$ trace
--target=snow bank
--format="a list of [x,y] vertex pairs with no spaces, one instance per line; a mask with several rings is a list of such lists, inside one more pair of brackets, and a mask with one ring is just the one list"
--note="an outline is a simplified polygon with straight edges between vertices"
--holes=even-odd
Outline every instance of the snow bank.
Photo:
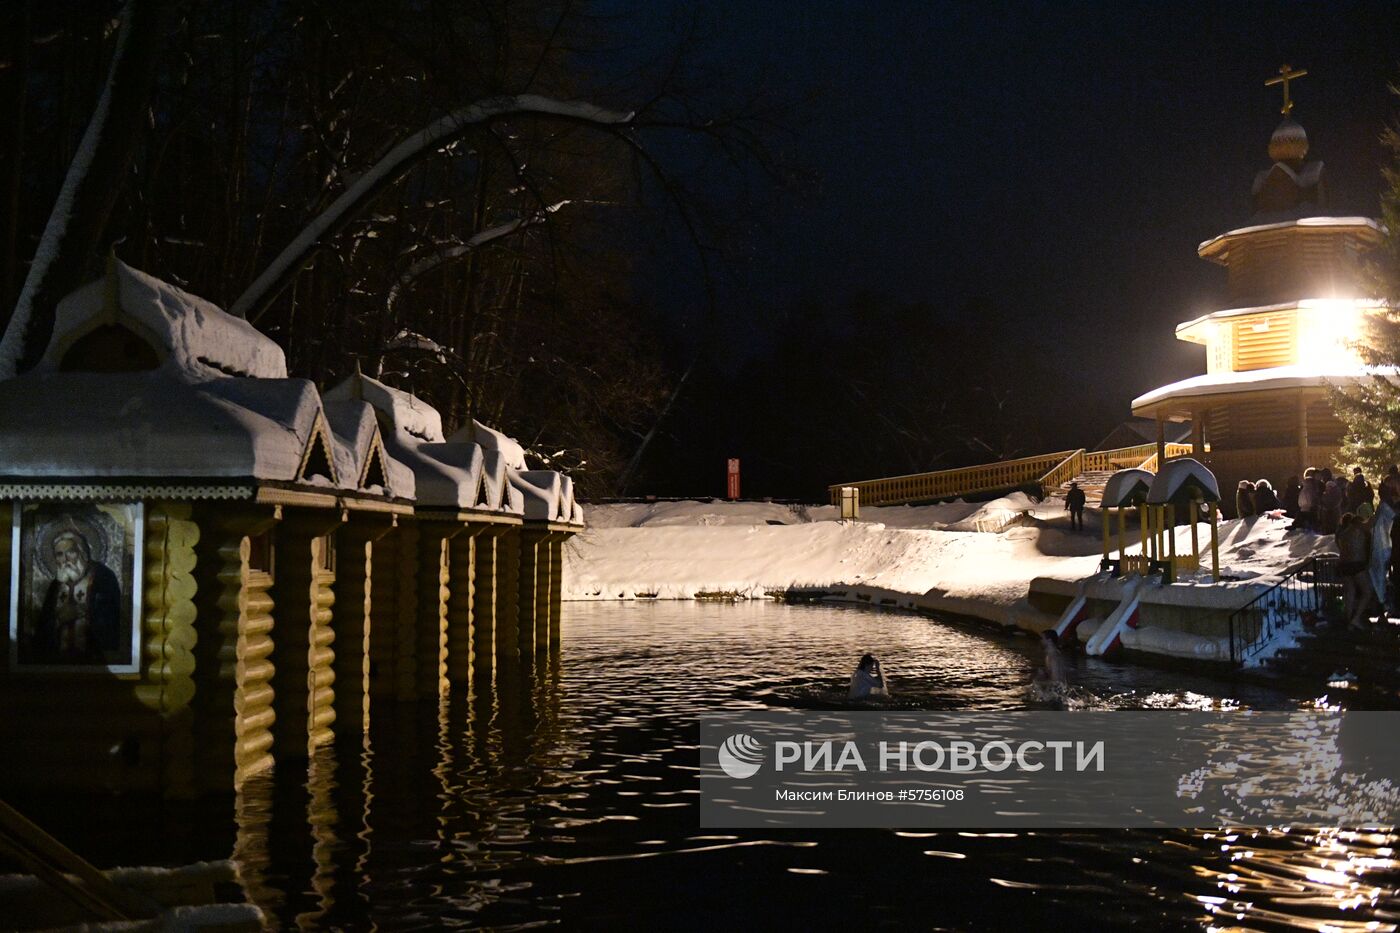
[[[882,522],[842,523],[822,518],[828,507],[808,507],[805,522],[789,507],[766,503],[686,502],[592,506],[589,526],[566,545],[565,599],[693,598],[700,594],[722,593],[751,598],[795,587],[849,590],[1009,624],[1031,612],[1024,599],[1034,577],[1076,582],[1096,573],[1100,556],[1099,535],[1070,532],[1062,500],[1051,499],[1039,505],[1026,501],[1025,523],[995,534],[953,529],[939,519],[949,516],[948,507],[869,509],[869,513],[922,513],[922,520],[940,527],[898,527]],[[1221,523],[1220,536],[1222,570],[1234,579],[1264,582],[1311,554],[1330,548],[1333,539],[1309,534],[1284,535],[1289,521],[1262,516]],[[1202,578],[1171,589],[1191,589],[1199,602]],[[1221,596],[1235,605],[1248,599],[1237,590]],[[1190,528],[1178,528],[1179,548],[1189,545]],[[1212,653],[1193,646],[1193,654]]]
[[[707,500],[683,500],[589,506],[589,525],[595,528],[679,526],[770,525],[793,525],[821,521],[839,521],[839,508],[829,505],[807,505],[766,502]],[[1048,516],[1064,512],[1063,501],[1036,503],[1023,493],[1015,493],[992,501],[968,503],[961,500],[933,505],[861,507],[861,517],[864,522],[877,523],[894,528],[950,529],[975,531],[996,524],[1008,515]]]
[[[989,503],[871,509],[864,512],[900,518],[902,528],[874,520],[845,524],[827,518],[833,507],[791,507],[769,503],[681,502],[595,506],[589,509],[590,525],[566,547],[565,597],[570,599],[691,598],[703,593],[732,593],[750,598],[797,586],[866,588],[924,597],[951,611],[969,612],[1006,622],[1033,576],[1051,571],[1091,574],[1099,561],[1097,539],[1048,526],[1015,527],[1001,534],[969,530],[981,518],[1016,508],[1033,522],[1038,510],[1057,515],[1055,503],[1040,507],[1021,495]],[[946,530],[955,524],[966,530]]]

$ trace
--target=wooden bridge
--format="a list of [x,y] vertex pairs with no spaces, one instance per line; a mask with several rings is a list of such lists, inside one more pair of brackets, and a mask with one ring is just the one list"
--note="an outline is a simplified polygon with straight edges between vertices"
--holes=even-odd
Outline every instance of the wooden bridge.
[[[1108,476],[1118,469],[1139,468],[1156,472],[1160,454],[1157,444],[1143,444],[1110,450],[1090,451],[1082,448],[968,467],[833,485],[829,487],[830,502],[839,505],[842,487],[857,487],[862,505],[871,506],[922,504],[1031,487],[1038,490],[1040,495],[1063,494],[1070,482],[1078,482],[1085,491],[1090,505],[1095,505]],[[1187,444],[1165,444],[1165,458],[1192,455],[1192,446]]]

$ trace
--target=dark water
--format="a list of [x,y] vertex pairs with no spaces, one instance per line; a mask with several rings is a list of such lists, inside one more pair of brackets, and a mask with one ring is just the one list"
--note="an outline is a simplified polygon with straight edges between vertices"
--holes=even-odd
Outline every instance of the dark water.
[[[131,832],[140,808],[117,808],[128,817],[84,821],[87,852],[102,863],[237,856],[251,894],[283,927],[405,930],[453,927],[600,929],[1141,929],[1394,930],[1400,914],[1394,835],[1300,831],[1225,835],[1207,832],[704,831],[698,828],[697,713],[718,709],[840,706],[851,665],[867,649],[884,658],[900,708],[985,710],[1024,707],[1038,647],[1032,640],[1000,640],[920,617],[831,608],[676,603],[566,604],[562,657],[537,677],[503,682],[490,696],[457,698],[439,708],[378,711],[367,742],[326,751],[305,769],[285,767],[239,796],[232,828],[216,806],[139,815],[164,827],[158,837]],[[1317,700],[1180,672],[1157,671],[1081,660],[1070,671],[1086,706],[1121,708],[1310,708]],[[72,809],[49,818],[73,830],[82,817]]]

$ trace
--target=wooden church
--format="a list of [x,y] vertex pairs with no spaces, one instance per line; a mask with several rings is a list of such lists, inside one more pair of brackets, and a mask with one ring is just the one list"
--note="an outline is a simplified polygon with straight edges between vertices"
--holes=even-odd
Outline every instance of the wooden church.
[[1225,307],[1177,325],[1176,338],[1205,347],[1206,373],[1146,392],[1132,403],[1133,415],[1156,419],[1160,438],[1172,422],[1190,422],[1192,456],[1210,466],[1225,489],[1244,479],[1267,478],[1276,486],[1310,467],[1332,465],[1345,431],[1328,398],[1328,386],[1354,383],[1368,374],[1352,346],[1365,315],[1383,304],[1368,292],[1362,259],[1382,238],[1380,223],[1373,218],[1329,215],[1323,162],[1309,160],[1308,134],[1293,118],[1288,82],[1307,73],[1284,66],[1271,82],[1284,86],[1283,118],[1268,143],[1269,166],[1258,173],[1252,187],[1253,216],[1249,225],[1227,231],[1198,245],[1198,256],[1223,266],[1228,274]]

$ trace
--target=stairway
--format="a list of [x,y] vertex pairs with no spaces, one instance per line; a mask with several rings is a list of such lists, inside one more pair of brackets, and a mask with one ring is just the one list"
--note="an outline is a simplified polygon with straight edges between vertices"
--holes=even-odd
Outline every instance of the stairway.
[[[1103,491],[1108,480],[1112,476],[1114,471],[1095,470],[1080,473],[1070,482],[1076,482],[1086,495],[1086,507],[1091,508],[1098,508],[1101,503]],[[1068,482],[1050,491],[1050,495],[1062,498],[1066,495],[1069,489]]]
[[1353,685],[1367,692],[1379,692],[1394,701],[1400,688],[1400,625],[1393,623],[1372,624],[1367,632],[1353,631],[1335,623],[1301,637],[1297,646],[1283,649],[1266,661],[1266,668],[1290,679],[1304,681],[1325,692],[1327,683],[1335,673],[1347,672],[1355,675]]

